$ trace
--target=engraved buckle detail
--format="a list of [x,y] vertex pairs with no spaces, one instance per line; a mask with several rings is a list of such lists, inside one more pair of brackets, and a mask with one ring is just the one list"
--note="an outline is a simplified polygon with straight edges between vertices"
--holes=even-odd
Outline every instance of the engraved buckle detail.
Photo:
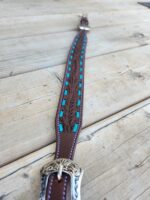
[[81,186],[81,182],[83,174],[83,171],[76,163],[69,159],[59,158],[61,159],[57,159],[49,163],[48,163],[42,168],[41,173],[41,187],[40,200],[45,200],[46,194],[46,190],[49,176],[53,174],[53,173],[57,173],[58,182],[59,181],[61,181],[62,177],[62,173],[65,173],[69,175],[70,176],[71,188],[71,200],[81,200],[80,190]]

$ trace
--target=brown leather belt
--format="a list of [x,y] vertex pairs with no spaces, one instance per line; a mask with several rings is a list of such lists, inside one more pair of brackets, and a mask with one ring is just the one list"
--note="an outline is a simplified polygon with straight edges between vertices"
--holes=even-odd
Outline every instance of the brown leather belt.
[[[78,136],[81,128],[82,122],[83,103],[84,81],[84,72],[85,54],[87,42],[87,34],[86,34],[89,29],[88,25],[88,21],[86,17],[82,17],[80,22],[79,31],[74,40],[70,49],[66,65],[65,73],[60,97],[56,117],[56,121],[55,125],[57,138],[56,147],[55,160],[47,164],[42,168],[41,173],[41,187],[40,200],[66,200],[68,195],[69,194],[69,200],[81,200],[80,194],[81,178],[82,180],[83,171],[77,164],[73,162],[74,153],[77,141]],[[71,194],[67,192],[70,187],[71,189]]]

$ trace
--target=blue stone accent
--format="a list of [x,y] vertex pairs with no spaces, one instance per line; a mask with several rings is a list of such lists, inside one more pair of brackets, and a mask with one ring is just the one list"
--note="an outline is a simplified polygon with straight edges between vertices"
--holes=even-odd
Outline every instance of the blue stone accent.
[[63,98],[62,105],[63,106],[66,104],[66,100],[64,99]]
[[71,65],[71,61],[69,61],[68,64]]
[[68,90],[65,90],[64,93],[65,97],[68,93]]
[[71,71],[71,67],[69,67],[68,70]]
[[69,85],[68,81],[66,81],[65,84],[67,87]]
[[79,118],[80,116],[80,112],[76,112],[76,117]]
[[80,79],[83,79],[83,75],[81,73],[80,75]]
[[83,70],[83,68],[80,68],[80,72],[84,71]]
[[60,111],[59,116],[62,117],[63,117],[64,112],[62,111]]
[[81,67],[83,63],[81,60],[80,63]]
[[59,124],[59,131],[62,132],[63,132],[63,125],[61,124]]
[[71,55],[70,58],[71,59],[74,57]]
[[74,50],[71,50],[71,53],[74,53]]
[[67,76],[68,79],[70,77],[70,73],[67,73],[66,77]]
[[81,91],[79,89],[78,94],[80,97],[81,95]]
[[80,124],[75,123],[73,128],[73,132],[76,133],[78,129],[79,125]]
[[77,104],[77,106],[80,106],[81,105],[81,101],[82,100],[78,99]]
[[79,88],[82,88],[82,83],[79,83]]

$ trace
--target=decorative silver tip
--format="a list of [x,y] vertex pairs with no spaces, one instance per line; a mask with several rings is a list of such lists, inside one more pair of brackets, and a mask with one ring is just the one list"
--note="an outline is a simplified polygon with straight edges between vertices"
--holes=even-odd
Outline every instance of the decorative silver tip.
[[89,31],[90,30],[89,23],[87,16],[87,14],[84,14],[81,16],[79,28],[80,30],[84,30]]

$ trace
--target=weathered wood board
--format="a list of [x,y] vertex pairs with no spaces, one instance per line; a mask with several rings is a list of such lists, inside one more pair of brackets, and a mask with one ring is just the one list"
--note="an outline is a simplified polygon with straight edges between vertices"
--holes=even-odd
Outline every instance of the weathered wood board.
[[[52,33],[57,33],[61,32],[63,35],[63,32],[72,31],[77,29],[78,27],[80,17],[80,13],[73,13],[69,14],[65,14],[65,16],[62,14],[50,14],[46,15],[26,16],[8,17],[4,17],[0,18],[0,40],[6,40],[16,38],[18,38],[41,35],[48,35]],[[138,15],[137,16],[137,11],[136,9],[134,10],[117,10],[106,12],[90,12],[88,13],[88,17],[90,24],[90,26],[92,30],[96,28],[111,26],[116,26],[126,24],[136,23],[140,23],[148,20],[149,22],[150,15],[149,10],[144,10],[138,11]],[[64,18],[65,22],[66,23],[62,23],[62,18]]]
[[88,45],[86,57],[84,112],[83,119],[83,128],[80,135],[75,159],[85,170],[82,186],[82,200],[150,200],[150,139],[149,135],[150,129],[150,30],[149,26],[150,18],[150,13],[147,8],[138,4],[136,0],[117,1],[109,0],[60,1],[54,0],[12,0],[2,0],[0,4],[0,145],[0,200],[38,200],[40,180],[39,173],[42,165],[53,159],[55,148],[55,138],[54,121],[66,59],[70,45],[75,34],[81,13],[87,13],[92,30],[88,35]]
[[[63,6],[63,10],[59,10],[60,2],[55,1],[45,1],[41,3],[40,1],[33,2],[27,1],[25,2],[21,1],[2,1],[0,4],[0,44],[1,48],[0,55],[0,78],[5,77],[52,66],[65,63],[67,53],[71,42],[76,32],[75,30],[78,24],[79,16],[84,11],[80,8],[85,5],[85,3],[73,2],[60,1],[68,6]],[[95,56],[111,52],[146,44],[149,43],[150,37],[149,23],[150,19],[150,14],[148,10],[142,6],[138,5],[136,1],[129,1],[122,3],[121,1],[105,3],[105,1],[98,2],[90,1],[86,2],[87,8],[91,8],[88,14],[92,30],[89,36],[89,40],[87,57]],[[62,18],[65,17],[65,23],[62,23]]]
[[[0,134],[2,142],[0,147],[1,157],[2,157],[0,161],[2,165],[46,145],[54,141],[55,137],[54,122],[57,105],[61,86],[61,84],[56,77],[63,77],[64,66],[57,66],[57,67],[41,70],[8,78],[1,80],[0,88],[1,98],[0,100],[2,107],[0,111],[0,117],[1,130]],[[103,56],[88,59],[86,63],[85,80],[85,98],[83,122],[83,127],[89,126],[89,125],[138,102],[149,97],[150,95],[150,63],[148,63],[150,55],[150,45],[138,48],[115,53]]]
[[146,11],[146,8],[142,6],[138,5],[136,0],[127,0],[123,2],[120,0],[115,1],[111,0],[100,0],[102,1],[93,0],[79,1],[81,0],[71,1],[67,1],[63,0],[59,1],[49,0],[42,0],[44,1],[38,0],[25,0],[27,1],[19,0],[14,0],[13,2],[10,0],[4,0],[0,2],[0,8],[1,12],[0,13],[0,17],[4,17],[21,16],[34,16],[52,14],[61,14],[65,15],[69,13],[83,13],[98,12],[118,10],[132,10],[136,9],[137,11],[142,10]]
[[[68,31],[70,32],[59,33],[55,33],[43,35],[37,35],[21,38],[17,38],[4,40],[0,40],[0,44],[2,51],[0,51],[0,62],[1,66],[0,71],[0,77],[5,77],[14,75],[35,70],[65,63],[68,50],[69,50],[72,40],[76,33],[76,31]],[[89,39],[87,53],[87,58],[90,57],[106,54],[112,52],[149,44],[150,40],[150,28],[149,30],[150,17],[149,20],[141,23],[136,23],[125,25],[116,26],[112,27],[105,27],[93,29],[89,35]]]
[[[149,176],[150,170],[150,140],[149,136],[150,126],[150,99],[119,113],[107,119],[97,123],[83,130],[83,133],[80,137],[80,142],[77,146],[77,150],[75,159],[85,170],[82,185],[82,199],[87,200],[91,199],[100,200],[108,199],[119,200],[133,199],[140,200],[149,200],[150,190],[150,180]],[[6,200],[25,200],[30,199],[34,200],[38,199],[39,191],[39,184],[40,180],[39,173],[42,165],[53,159],[54,149],[55,145],[51,143],[51,145],[40,150],[32,154],[2,168],[0,175],[1,179],[0,186],[0,197]]]

